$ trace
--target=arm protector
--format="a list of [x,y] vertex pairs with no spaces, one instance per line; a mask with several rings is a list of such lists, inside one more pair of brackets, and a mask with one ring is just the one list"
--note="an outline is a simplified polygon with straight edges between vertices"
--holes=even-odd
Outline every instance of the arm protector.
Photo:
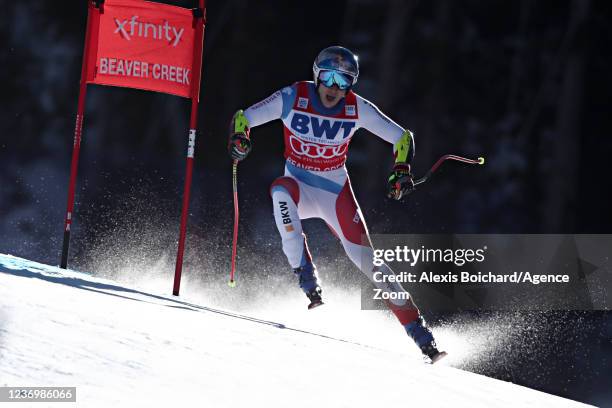
[[394,156],[395,160],[395,164],[409,164],[412,160],[414,156],[415,152],[414,140],[413,133],[406,129],[402,136],[395,144],[393,148]]

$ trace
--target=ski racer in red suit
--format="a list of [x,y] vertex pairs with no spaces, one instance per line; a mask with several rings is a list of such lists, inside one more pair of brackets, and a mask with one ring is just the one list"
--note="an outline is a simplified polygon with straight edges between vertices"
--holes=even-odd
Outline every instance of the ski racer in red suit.
[[298,82],[275,93],[266,99],[234,115],[230,128],[229,153],[234,160],[243,160],[251,150],[250,129],[279,118],[283,121],[286,165],[284,175],[273,182],[270,191],[273,202],[275,220],[282,239],[282,248],[299,281],[299,285],[309,299],[311,308],[322,304],[322,290],[319,284],[316,267],[312,261],[300,220],[314,217],[323,219],[341,242],[349,258],[378,287],[387,292],[403,292],[402,296],[393,296],[388,305],[424,354],[434,362],[446,353],[437,350],[433,336],[412,300],[398,283],[378,283],[372,278],[375,271],[386,275],[394,275],[388,265],[374,266],[372,247],[362,213],[354,197],[345,165],[349,143],[356,130],[364,128],[392,144],[395,162],[388,180],[388,197],[398,200],[415,188],[409,166],[415,151],[413,134],[388,118],[374,105],[350,90],[357,81],[359,73],[358,58],[346,48],[334,46],[320,52],[313,65],[314,82]]

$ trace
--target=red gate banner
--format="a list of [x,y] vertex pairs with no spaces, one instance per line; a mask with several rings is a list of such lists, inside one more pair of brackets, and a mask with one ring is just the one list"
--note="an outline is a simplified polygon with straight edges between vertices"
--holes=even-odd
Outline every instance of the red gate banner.
[[93,22],[89,39],[90,52],[86,82],[95,84],[135,88],[172,94],[188,98],[199,96],[199,83],[194,83],[194,50],[195,26],[192,10],[170,5],[140,0],[106,0],[100,9],[94,9]]

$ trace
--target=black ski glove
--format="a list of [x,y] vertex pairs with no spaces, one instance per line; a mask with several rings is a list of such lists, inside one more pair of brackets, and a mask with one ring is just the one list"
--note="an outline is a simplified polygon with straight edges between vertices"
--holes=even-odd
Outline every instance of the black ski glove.
[[240,110],[234,114],[231,122],[228,146],[228,151],[232,159],[239,161],[245,159],[251,150],[252,144],[249,135],[250,131],[248,121],[244,115],[244,111]]
[[414,184],[413,177],[410,171],[410,165],[406,163],[396,163],[388,179],[387,188],[387,197],[391,199],[399,200],[407,195],[414,190]]
[[229,153],[232,159],[240,161],[246,158],[250,151],[252,147],[251,141],[245,133],[236,133],[230,136],[228,148]]

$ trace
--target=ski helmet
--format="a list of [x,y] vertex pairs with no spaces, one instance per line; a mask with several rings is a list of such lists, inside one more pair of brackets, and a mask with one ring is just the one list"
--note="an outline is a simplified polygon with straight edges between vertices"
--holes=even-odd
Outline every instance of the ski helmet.
[[350,81],[350,86],[355,85],[358,79],[359,71],[359,67],[358,56],[346,48],[339,46],[331,46],[321,51],[316,58],[313,65],[314,82],[318,85],[321,71],[333,71],[348,76]]

